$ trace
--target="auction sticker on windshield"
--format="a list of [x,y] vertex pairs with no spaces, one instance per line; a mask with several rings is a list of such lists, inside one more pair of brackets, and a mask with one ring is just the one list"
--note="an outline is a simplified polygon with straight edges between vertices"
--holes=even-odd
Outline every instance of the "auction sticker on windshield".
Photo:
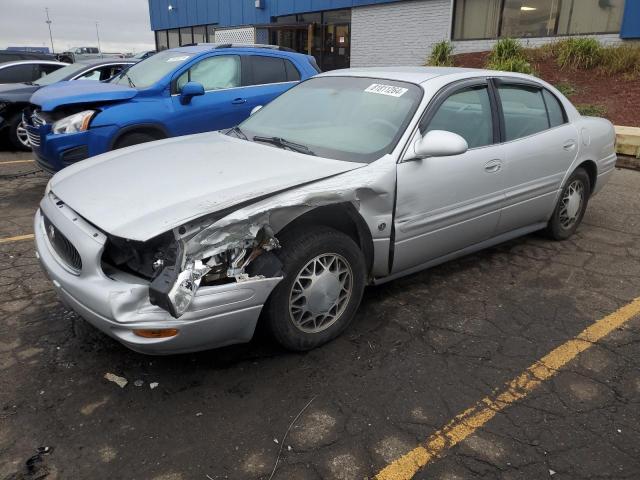
[[372,84],[364,90],[368,93],[373,93],[391,96],[396,97],[400,97],[409,90],[406,88],[398,87],[390,85],[378,84]]

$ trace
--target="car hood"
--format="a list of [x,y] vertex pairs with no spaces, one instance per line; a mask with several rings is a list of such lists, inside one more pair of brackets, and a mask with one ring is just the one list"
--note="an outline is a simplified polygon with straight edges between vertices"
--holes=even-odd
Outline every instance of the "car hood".
[[31,85],[24,83],[12,84],[0,84],[0,101],[19,102],[29,101],[29,99],[33,93],[40,87],[36,85]]
[[267,145],[250,142],[214,132],[169,139],[131,147],[101,155],[66,168],[53,177],[50,184],[51,191],[77,213],[107,233],[132,240],[145,241],[196,218],[255,200],[307,183],[359,168],[364,164],[320,158],[288,151]]
[[66,105],[121,101],[132,98],[139,92],[136,89],[117,84],[100,82],[88,80],[76,80],[74,81],[62,81],[39,89],[31,98],[31,103],[39,106],[44,111],[51,111],[60,106]]

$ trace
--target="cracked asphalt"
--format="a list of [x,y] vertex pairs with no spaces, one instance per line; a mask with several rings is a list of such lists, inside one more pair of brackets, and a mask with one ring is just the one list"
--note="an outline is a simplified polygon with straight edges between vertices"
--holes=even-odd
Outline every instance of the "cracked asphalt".
[[[386,285],[368,289],[356,320],[340,339],[305,355],[285,352],[260,331],[251,343],[197,354],[156,358],[132,353],[88,325],[59,303],[35,259],[32,240],[0,244],[0,479],[167,479],[268,479],[282,447],[274,479],[366,479],[420,443],[461,412],[501,387],[536,361],[601,318],[640,296],[640,172],[619,169],[604,191],[593,199],[578,234],[566,242],[554,242],[533,234]],[[573,361],[524,399],[501,411],[483,427],[419,471],[416,479],[640,479],[640,318],[634,318]],[[32,232],[32,217],[48,179],[42,174],[19,179],[0,179],[0,239]],[[32,167],[28,164],[1,165],[30,155],[0,153],[0,175]],[[109,372],[125,377],[129,383],[122,389],[102,377]],[[291,422],[311,400],[296,422]]]

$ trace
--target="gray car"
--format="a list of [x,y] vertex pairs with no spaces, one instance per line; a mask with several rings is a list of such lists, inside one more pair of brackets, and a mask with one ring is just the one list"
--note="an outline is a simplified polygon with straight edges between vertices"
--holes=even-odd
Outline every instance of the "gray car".
[[296,351],[319,346],[340,334],[353,319],[366,285],[382,283],[538,230],[545,230],[551,239],[564,240],[577,230],[590,198],[603,187],[615,168],[614,129],[606,119],[583,117],[557,89],[536,78],[514,73],[446,68],[346,69],[322,74],[292,88],[232,130],[157,141],[112,152],[66,168],[51,179],[34,221],[38,256],[63,301],[93,325],[135,351],[152,354],[167,354],[200,350],[251,340],[259,317],[282,345]]

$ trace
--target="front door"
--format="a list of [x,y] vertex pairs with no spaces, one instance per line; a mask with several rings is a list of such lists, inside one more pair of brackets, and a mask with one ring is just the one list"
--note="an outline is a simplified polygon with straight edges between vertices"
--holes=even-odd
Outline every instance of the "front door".
[[[236,125],[249,116],[251,108],[245,96],[245,90],[242,86],[241,61],[239,55],[218,55],[203,59],[179,75],[175,83],[175,92],[172,96],[172,104],[175,114],[174,129],[175,135],[182,135],[201,132],[219,130]],[[189,103],[181,104],[180,89],[189,81],[201,83],[206,91],[203,96],[193,97]]]
[[434,157],[400,163],[397,172],[397,203],[394,222],[395,230],[394,257],[392,273],[401,272],[491,238],[495,234],[504,197],[504,147],[500,145],[498,131],[494,127],[497,121],[486,81],[472,81],[459,85],[437,99],[431,112],[427,112],[419,131],[422,135],[431,130],[444,130],[459,134],[468,142],[469,150],[460,156]]

